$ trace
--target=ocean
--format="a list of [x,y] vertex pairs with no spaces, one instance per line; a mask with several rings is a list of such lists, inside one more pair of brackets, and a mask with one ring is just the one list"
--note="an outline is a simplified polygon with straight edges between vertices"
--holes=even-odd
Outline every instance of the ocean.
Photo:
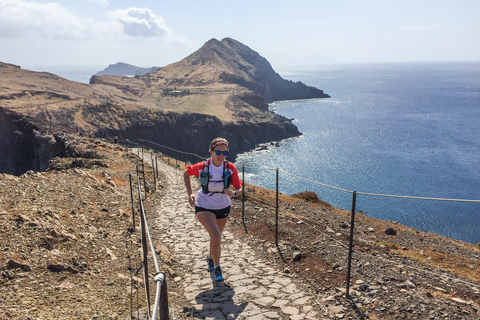
[[[304,135],[282,141],[279,147],[269,146],[268,150],[247,152],[239,155],[235,163],[239,169],[245,165],[245,182],[275,190],[275,169],[279,168],[279,191],[288,194],[312,190],[323,200],[338,208],[350,210],[353,194],[326,187],[321,184],[357,192],[392,195],[436,198],[480,200],[480,62],[465,63],[435,63],[332,65],[281,68],[276,70],[284,79],[302,82],[321,89],[333,98],[281,101],[270,104],[270,110],[290,118]],[[356,210],[369,216],[406,225],[416,229],[472,243],[480,243],[480,203],[470,203],[383,197],[357,194]],[[101,66],[84,67],[24,67],[31,70],[51,72],[70,80],[87,83],[92,75],[105,68]]]
[[48,72],[59,76],[69,80],[88,84],[92,76],[98,72],[104,70],[107,66],[30,66],[20,66],[24,69],[41,72]]
[[[270,146],[268,150],[243,153],[236,160],[237,167],[245,166],[245,182],[275,190],[275,171],[266,169],[279,168],[279,192],[290,194],[313,190],[320,198],[341,209],[351,210],[352,194],[323,186],[318,183],[351,191],[379,194],[435,198],[480,200],[480,63],[413,63],[409,64],[385,64],[300,67],[277,70],[283,78],[304,83],[323,90],[333,98],[274,102],[270,106],[271,110],[292,119],[304,135],[281,142],[279,147]],[[357,195],[356,210],[372,217],[403,224],[416,229],[472,243],[480,243],[480,203],[470,203]]]

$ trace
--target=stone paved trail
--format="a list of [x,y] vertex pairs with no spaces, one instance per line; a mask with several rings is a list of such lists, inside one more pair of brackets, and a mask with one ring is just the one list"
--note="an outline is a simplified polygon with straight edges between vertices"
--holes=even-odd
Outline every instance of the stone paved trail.
[[[252,320],[269,319],[320,319],[319,314],[313,309],[314,297],[303,293],[289,277],[278,273],[265,261],[259,261],[254,258],[254,253],[251,247],[237,239],[228,229],[228,222],[223,234],[221,263],[225,281],[224,283],[215,282],[207,271],[205,257],[208,250],[209,237],[206,231],[196,219],[193,210],[188,203],[183,180],[183,171],[176,169],[159,160],[159,169],[166,174],[165,196],[161,197],[154,220],[155,228],[160,234],[158,241],[168,247],[170,251],[181,264],[185,272],[184,278],[180,281],[184,284],[185,297],[189,304],[190,309],[196,317],[200,318],[220,320],[227,319],[248,319]],[[192,178],[192,185],[195,186],[195,182]]]

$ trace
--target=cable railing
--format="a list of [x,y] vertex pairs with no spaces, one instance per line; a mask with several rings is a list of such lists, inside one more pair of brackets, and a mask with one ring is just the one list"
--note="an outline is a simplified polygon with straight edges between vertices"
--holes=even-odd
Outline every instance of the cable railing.
[[[137,147],[138,161],[135,167],[129,174],[130,191],[131,195],[132,223],[132,228],[128,229],[133,233],[136,229],[135,224],[135,216],[139,216],[141,237],[142,257],[140,265],[137,269],[135,274],[138,274],[143,268],[144,281],[144,285],[146,301],[147,319],[152,319],[169,320],[169,315],[167,285],[165,274],[161,272],[152,238],[149,230],[144,203],[147,198],[148,190],[146,182],[145,159],[145,155],[142,147],[140,156],[140,148]],[[148,253],[149,249],[152,254],[155,273],[153,280],[156,284],[156,290],[153,307],[153,312],[151,308],[148,261]],[[156,189],[156,178],[158,175],[158,167],[156,164],[156,154],[154,162],[152,154],[152,161],[151,165],[154,184],[154,193]],[[135,207],[134,194],[136,192],[138,196],[138,209]],[[133,186],[136,181],[136,188]],[[134,175],[137,179],[132,179]],[[130,294],[133,295],[133,289]]]
[[[280,212],[279,205],[279,172],[291,176],[297,179],[342,192],[348,193],[352,195],[352,200],[350,214],[350,222],[349,243],[346,244],[328,235],[324,234],[342,246],[348,248],[346,290],[346,294],[347,298],[351,298],[349,293],[352,267],[352,262],[354,233],[357,195],[361,195],[381,197],[385,197],[405,199],[458,202],[480,203],[480,200],[427,197],[415,196],[408,196],[363,192],[350,190],[330,185],[305,178],[277,168],[242,166],[242,180],[243,184],[242,201],[242,222],[245,226],[245,206],[246,194],[244,189],[245,183],[245,168],[263,171],[276,171],[275,192],[275,203],[268,203],[275,208],[275,218],[276,222],[275,233],[275,241],[278,246],[278,239],[279,217]],[[161,148],[181,154],[193,156],[200,160],[204,160],[204,158],[196,154],[182,151],[153,142],[148,140],[138,139],[143,148],[144,143],[148,143]],[[259,202],[265,203],[265,199],[261,199],[249,194],[249,199]],[[176,165],[178,165],[178,159],[176,159]],[[442,277],[448,278],[448,276],[442,275]],[[471,284],[470,282],[462,281],[466,283]],[[132,143],[138,146],[138,143]],[[187,165],[187,160],[184,164]],[[359,253],[363,254],[360,250]],[[459,281],[457,278],[455,281]],[[432,272],[432,274],[437,274]]]

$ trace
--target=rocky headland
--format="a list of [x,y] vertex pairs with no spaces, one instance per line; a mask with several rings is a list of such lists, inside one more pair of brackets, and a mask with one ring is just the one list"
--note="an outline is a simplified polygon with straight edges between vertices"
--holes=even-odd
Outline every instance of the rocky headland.
[[144,68],[121,62],[117,62],[119,63],[111,64],[103,70],[96,73],[96,75],[110,75],[131,76],[141,76],[157,71],[159,67]]
[[[5,159],[0,164],[0,172],[19,174],[28,170],[42,170],[51,158],[57,154],[56,133],[77,133],[87,136],[112,139],[116,136],[121,140],[146,139],[162,145],[198,154],[203,157],[209,155],[205,147],[215,137],[222,136],[230,140],[233,160],[237,153],[254,149],[257,144],[280,140],[301,134],[291,120],[267,110],[270,101],[290,99],[325,98],[330,97],[319,89],[281,78],[273,69],[267,60],[244,44],[229,38],[220,41],[213,39],[184,59],[142,76],[129,77],[110,75],[93,75],[89,84],[73,82],[53,74],[42,72],[33,72],[11,64],[0,63],[0,110],[1,134],[0,149]],[[17,164],[16,157],[21,154],[22,162]]]

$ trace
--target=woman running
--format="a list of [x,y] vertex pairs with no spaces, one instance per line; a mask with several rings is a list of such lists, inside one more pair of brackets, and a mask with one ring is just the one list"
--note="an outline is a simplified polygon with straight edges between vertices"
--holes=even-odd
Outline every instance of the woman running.
[[[210,250],[206,258],[209,272],[214,271],[214,279],[217,281],[224,281],[220,267],[221,247],[221,235],[227,221],[231,205],[231,198],[241,195],[241,184],[236,167],[231,163],[225,160],[229,151],[227,139],[221,138],[216,138],[210,143],[209,150],[212,156],[208,160],[197,163],[187,167],[184,173],[184,179],[190,205],[195,207],[195,213],[197,218],[207,231],[210,237]],[[202,187],[195,196],[192,192],[190,176],[194,176],[199,177]],[[232,184],[235,190],[228,188]]]

